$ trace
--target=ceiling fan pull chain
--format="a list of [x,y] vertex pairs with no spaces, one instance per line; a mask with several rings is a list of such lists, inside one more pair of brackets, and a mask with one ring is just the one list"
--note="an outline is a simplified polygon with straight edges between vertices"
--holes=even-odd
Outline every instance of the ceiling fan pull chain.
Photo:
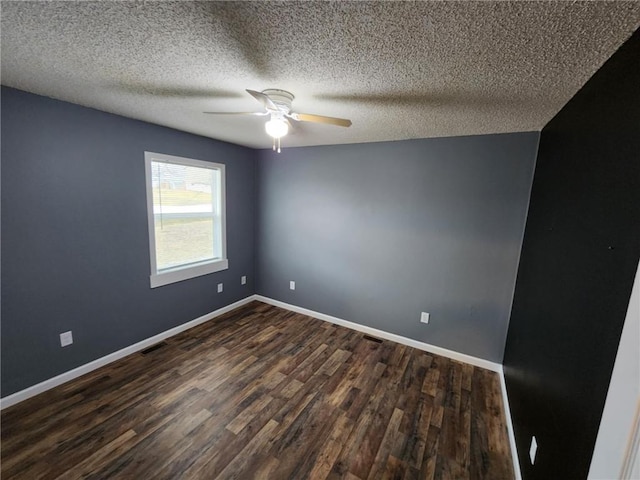
[[280,136],[278,139],[278,147],[277,152],[280,153],[281,153],[280,140]]
[[273,151],[277,150],[276,149],[276,140],[274,136],[273,141]]

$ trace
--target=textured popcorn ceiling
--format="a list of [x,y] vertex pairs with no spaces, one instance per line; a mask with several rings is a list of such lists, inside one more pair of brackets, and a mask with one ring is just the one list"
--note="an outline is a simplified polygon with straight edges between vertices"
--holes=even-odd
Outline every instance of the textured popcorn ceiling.
[[282,141],[285,146],[352,143],[415,138],[540,130],[640,24],[640,1],[358,2],[2,2],[2,83],[15,88],[194,133],[253,147],[271,147],[264,130],[265,117],[204,116],[203,111],[259,111],[261,107],[244,89],[282,88],[295,93],[295,111],[348,118],[354,122],[351,128],[303,123]]

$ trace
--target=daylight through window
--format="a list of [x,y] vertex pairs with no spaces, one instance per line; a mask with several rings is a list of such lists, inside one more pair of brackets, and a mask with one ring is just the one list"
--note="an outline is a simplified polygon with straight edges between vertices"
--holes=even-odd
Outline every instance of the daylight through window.
[[218,271],[228,268],[225,241],[225,224],[224,165],[155,153],[145,152],[151,262],[151,286],[155,287]]

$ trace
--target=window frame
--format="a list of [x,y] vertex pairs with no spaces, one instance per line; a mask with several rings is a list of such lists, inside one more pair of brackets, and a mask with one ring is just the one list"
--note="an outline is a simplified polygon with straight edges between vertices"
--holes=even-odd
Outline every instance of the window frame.
[[[226,244],[226,178],[225,165],[218,163],[145,151],[145,177],[147,200],[147,211],[149,238],[150,276],[150,287],[154,288],[228,269],[228,262]],[[153,195],[152,161],[188,166],[220,171],[220,243],[220,257],[200,262],[181,265],[159,272],[157,268],[157,259]],[[216,217],[214,213],[214,222],[216,222]]]

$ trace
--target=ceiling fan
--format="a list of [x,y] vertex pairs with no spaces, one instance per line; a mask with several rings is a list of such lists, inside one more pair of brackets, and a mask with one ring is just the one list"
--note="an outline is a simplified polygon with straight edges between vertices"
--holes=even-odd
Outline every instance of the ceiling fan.
[[265,127],[266,133],[273,138],[273,149],[276,150],[276,140],[277,142],[277,150],[280,154],[280,139],[288,133],[290,124],[290,119],[296,121],[320,123],[345,127],[351,126],[352,122],[346,119],[317,115],[293,112],[291,108],[294,95],[287,91],[278,89],[267,89],[260,92],[248,89],[246,91],[263,105],[266,111],[260,112],[202,112],[206,114],[227,115],[250,115],[265,116],[269,115],[270,119],[266,122]]

